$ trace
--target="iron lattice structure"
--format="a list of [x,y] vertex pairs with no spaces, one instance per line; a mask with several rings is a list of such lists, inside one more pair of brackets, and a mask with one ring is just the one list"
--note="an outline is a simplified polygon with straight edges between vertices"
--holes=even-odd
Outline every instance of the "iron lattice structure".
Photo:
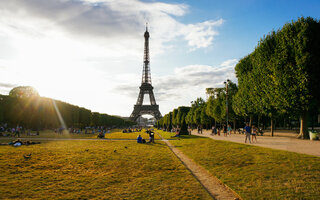
[[[157,120],[161,118],[162,118],[162,116],[159,110],[159,105],[156,104],[156,102],[153,91],[153,87],[151,81],[150,63],[149,52],[149,35],[148,28],[147,26],[144,35],[145,40],[144,47],[143,69],[142,76],[142,81],[141,83],[139,95],[137,101],[135,106],[134,104],[134,109],[130,117],[131,120],[136,121],[141,115],[148,114],[154,116]],[[150,105],[143,105],[144,95],[148,93],[150,100]]]

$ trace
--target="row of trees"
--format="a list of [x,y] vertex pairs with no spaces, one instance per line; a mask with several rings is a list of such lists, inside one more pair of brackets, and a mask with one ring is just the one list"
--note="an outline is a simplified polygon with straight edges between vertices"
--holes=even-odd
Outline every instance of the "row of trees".
[[[300,118],[300,137],[308,138],[308,121],[312,123],[319,112],[320,92],[320,25],[319,21],[309,18],[302,17],[295,22],[284,25],[282,29],[277,31],[273,31],[269,34],[261,39],[253,52],[239,61],[235,68],[236,74],[238,81],[238,87],[235,83],[227,82],[228,92],[226,91],[226,87],[220,88],[208,88],[206,92],[209,96],[206,102],[200,98],[193,102],[190,109],[185,118],[185,122],[190,125],[198,125],[207,126],[218,123],[225,123],[228,119],[233,125],[235,129],[237,124],[243,127],[242,121],[257,119],[259,122],[263,121],[264,126],[270,125],[272,134],[274,129],[275,120],[290,124],[294,120]],[[174,125],[174,111],[164,116],[167,118],[159,121],[158,125],[165,126]],[[271,120],[268,122],[264,121],[267,119]],[[170,123],[168,119],[173,119]]]
[[[180,107],[167,114],[161,119],[157,121],[157,126],[162,128],[171,130],[172,127],[182,127],[183,123],[190,127],[195,128],[195,127],[210,128],[213,124],[217,127],[226,124],[226,118],[227,114],[226,107],[226,88],[208,88],[206,92],[209,97],[206,102],[203,98],[198,98],[194,101],[191,102],[191,107]],[[242,119],[241,117],[237,117],[232,108],[232,104],[233,98],[237,90],[237,85],[229,81],[228,90],[228,99],[230,103],[228,105],[228,115],[229,119],[234,126],[234,129],[236,126],[236,119]]]
[[271,128],[273,131],[273,119],[281,115],[287,115],[293,117],[299,116],[301,120],[300,125],[300,137],[308,138],[307,121],[308,111],[313,110],[318,110],[320,101],[319,94],[320,84],[319,80],[320,68],[320,22],[311,18],[301,18],[296,21],[285,25],[281,30],[273,31],[268,35],[261,39],[258,45],[252,53],[240,60],[235,69],[239,85],[239,89],[235,97],[234,106],[236,113],[243,116],[246,115],[258,114],[270,117],[271,121]]
[[187,120],[186,120],[188,112],[189,114],[190,108],[190,107],[181,106],[165,115],[164,116],[164,117],[157,121],[156,126],[165,129],[170,130],[174,127],[180,127],[181,129],[181,134],[186,134],[188,133],[187,126]]
[[36,91],[31,87],[17,87],[10,91],[9,95],[0,95],[0,123],[8,123],[9,126],[15,126],[19,125],[27,128],[34,129],[57,128],[62,127],[64,123],[66,127],[76,127],[81,128],[89,126],[122,127],[130,126],[134,124],[134,122],[126,120],[122,118],[105,114],[101,114],[97,112],[91,112],[90,110],[60,101],[55,100],[48,98],[40,97]]

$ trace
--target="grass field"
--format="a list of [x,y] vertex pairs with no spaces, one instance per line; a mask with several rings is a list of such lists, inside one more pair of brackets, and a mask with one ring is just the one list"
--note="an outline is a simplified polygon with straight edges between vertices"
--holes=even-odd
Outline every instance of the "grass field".
[[176,133],[175,132],[171,133],[173,132],[168,132],[160,130],[156,130],[156,132],[160,134],[164,139],[179,139],[175,137],[173,137]]
[[[94,198],[105,199],[211,199],[208,194],[184,166],[180,162],[163,142],[157,142],[154,144],[138,144],[134,141],[105,141],[48,141],[35,145],[17,147],[7,146],[0,146],[0,199],[9,199],[13,198],[22,199],[90,199]],[[30,160],[26,159],[22,155],[32,153]]]
[[[40,134],[37,136],[29,136],[26,134],[20,134],[20,137],[26,138],[30,138],[32,141],[32,138],[77,138],[81,139],[82,138],[84,139],[89,138],[87,139],[93,138],[97,138],[98,133],[91,134],[91,132],[88,134],[80,133],[82,134],[64,132],[63,134],[55,133],[54,131],[50,130],[46,130],[44,131],[40,131]],[[122,130],[118,129],[116,129],[111,131],[111,133],[107,133],[105,134],[105,138],[114,139],[118,138],[119,139],[136,139],[139,134],[145,139],[148,141],[149,139],[149,135],[147,134],[145,129],[144,128],[141,132],[123,133],[122,134]],[[156,139],[160,139],[160,138],[156,133],[155,138]],[[1,137],[4,138],[9,138],[7,137]]]
[[[320,195],[320,158],[301,154],[241,144],[230,142],[211,140],[213,139],[194,136],[181,136],[181,140],[169,141],[197,163],[201,165],[227,185],[233,189],[241,196],[245,199],[319,199]],[[163,134],[160,130],[159,133]]]

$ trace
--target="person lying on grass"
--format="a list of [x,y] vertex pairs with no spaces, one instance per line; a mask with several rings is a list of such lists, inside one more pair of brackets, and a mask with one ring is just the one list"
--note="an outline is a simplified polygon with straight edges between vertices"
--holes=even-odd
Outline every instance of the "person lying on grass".
[[17,147],[23,145],[29,145],[36,144],[40,144],[40,142],[35,142],[28,140],[24,142],[20,139],[18,139],[13,141],[12,141],[8,143],[1,143],[1,145],[11,145],[15,147]]

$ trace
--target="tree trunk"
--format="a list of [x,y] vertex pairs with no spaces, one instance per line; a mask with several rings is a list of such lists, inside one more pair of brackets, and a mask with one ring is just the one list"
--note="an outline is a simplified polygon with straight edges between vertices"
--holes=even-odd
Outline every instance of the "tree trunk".
[[314,131],[314,114],[312,112],[312,131]]
[[260,129],[260,118],[261,118],[259,114],[258,119],[258,121],[257,128]]
[[274,134],[274,122],[272,116],[271,118],[271,135],[273,138]]
[[233,129],[235,133],[236,127],[236,120],[234,118],[233,123]]
[[250,120],[249,118],[250,122],[249,120],[249,126],[252,127],[252,115],[250,115]]
[[302,114],[301,112],[300,119],[300,132],[298,136],[298,138],[303,139],[309,139],[308,127],[307,126],[307,113],[305,110]]

